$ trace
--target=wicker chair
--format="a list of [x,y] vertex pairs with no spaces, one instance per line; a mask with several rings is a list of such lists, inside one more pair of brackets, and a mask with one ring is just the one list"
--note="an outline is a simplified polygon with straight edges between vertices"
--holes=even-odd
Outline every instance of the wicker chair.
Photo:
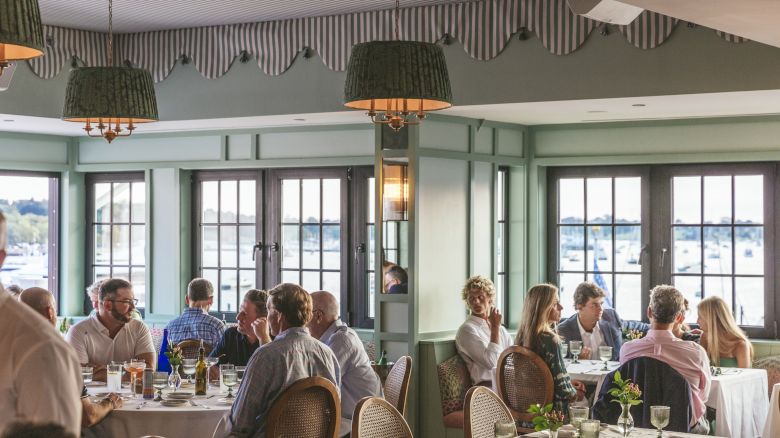
[[356,406],[353,418],[351,436],[353,438],[412,438],[413,436],[409,427],[403,416],[389,403],[380,397],[366,397],[359,401]]
[[387,377],[384,387],[384,391],[385,399],[399,411],[404,416],[407,402],[407,395],[410,379],[412,367],[412,358],[408,356],[403,356],[394,364]]
[[478,386],[474,386],[467,391],[465,398],[465,425],[464,430],[465,434],[465,438],[493,438],[495,435],[495,423],[499,421],[514,421],[512,414],[496,393],[486,387]]
[[339,426],[341,414],[340,400],[336,386],[326,378],[315,376],[299,380],[282,392],[274,402],[269,411],[267,418],[266,436],[271,437],[298,438],[337,438],[339,433]]
[[[536,354],[529,349],[521,346],[512,346],[503,351],[497,363],[496,382],[498,394],[511,413],[514,419],[526,422],[531,422],[534,414],[527,413],[528,406],[539,403],[543,406],[552,402],[554,386],[552,374],[544,361]],[[520,427],[517,429],[522,432],[533,432],[533,430]]]
[[[183,358],[190,359],[197,359],[198,357],[200,345],[200,340],[192,339],[188,339],[180,342],[175,346],[181,348]],[[210,344],[204,343],[205,354],[207,357],[213,347]]]

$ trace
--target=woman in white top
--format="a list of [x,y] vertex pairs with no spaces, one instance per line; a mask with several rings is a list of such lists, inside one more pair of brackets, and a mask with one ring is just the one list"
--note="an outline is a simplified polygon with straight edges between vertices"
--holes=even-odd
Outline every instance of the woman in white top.
[[461,292],[461,296],[470,311],[470,315],[458,330],[456,337],[456,345],[458,352],[466,364],[472,380],[475,385],[492,386],[493,370],[497,364],[498,359],[503,350],[512,345],[513,341],[506,329],[501,325],[502,315],[495,305],[495,287],[491,280],[482,276],[474,276],[468,279]]

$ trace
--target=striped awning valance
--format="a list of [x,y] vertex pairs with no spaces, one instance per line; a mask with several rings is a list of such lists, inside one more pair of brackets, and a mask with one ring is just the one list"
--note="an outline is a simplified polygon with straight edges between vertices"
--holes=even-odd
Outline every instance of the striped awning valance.
[[[328,68],[341,71],[346,68],[352,46],[361,42],[394,39],[394,10],[378,11],[253,23],[122,34],[116,35],[115,58],[149,70],[155,81],[162,81],[170,74],[178,59],[188,57],[203,76],[213,79],[224,75],[237,57],[255,57],[261,70],[270,75],[279,75],[289,68],[296,56],[303,50],[314,50]],[[468,55],[480,60],[489,60],[499,55],[513,35],[518,32],[532,32],[552,54],[565,55],[575,51],[601,23],[572,14],[565,0],[485,0],[400,9],[400,39],[435,42],[447,36],[461,43]],[[29,61],[32,70],[41,78],[53,78],[74,56],[87,66],[105,65],[106,34],[102,33],[46,26],[44,30],[47,43],[44,57]],[[631,25],[617,27],[621,34],[633,45],[642,49],[652,49],[663,43],[673,31],[678,20],[645,10]],[[730,42],[747,41],[733,35],[717,32],[718,36]]]

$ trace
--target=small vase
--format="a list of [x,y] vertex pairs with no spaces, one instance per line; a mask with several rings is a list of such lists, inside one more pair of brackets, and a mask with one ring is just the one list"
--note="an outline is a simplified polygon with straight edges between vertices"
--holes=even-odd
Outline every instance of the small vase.
[[168,386],[175,391],[179,390],[182,384],[182,379],[179,373],[179,365],[172,365],[172,370],[168,378]]
[[547,436],[550,438],[557,438],[558,436],[558,430],[547,430]]
[[621,404],[622,408],[622,411],[617,421],[617,425],[623,437],[627,437],[634,427],[634,421],[631,415],[630,410],[631,405],[627,403],[625,404]]

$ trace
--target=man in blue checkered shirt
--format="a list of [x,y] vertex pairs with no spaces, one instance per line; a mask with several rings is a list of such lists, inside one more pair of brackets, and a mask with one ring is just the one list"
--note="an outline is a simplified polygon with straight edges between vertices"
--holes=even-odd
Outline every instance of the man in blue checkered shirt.
[[169,341],[175,344],[188,339],[201,340],[213,347],[221,338],[225,329],[223,322],[207,313],[213,302],[213,286],[209,280],[202,278],[196,278],[189,282],[186,299],[187,307],[181,316],[170,321],[166,327]]

